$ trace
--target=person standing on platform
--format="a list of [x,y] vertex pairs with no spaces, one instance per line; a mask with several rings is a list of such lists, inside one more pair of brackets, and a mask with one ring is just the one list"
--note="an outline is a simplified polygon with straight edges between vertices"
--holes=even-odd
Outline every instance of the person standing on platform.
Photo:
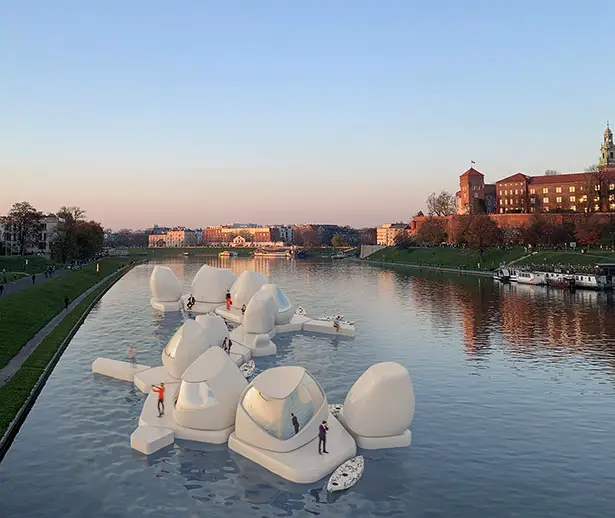
[[[318,451],[321,456],[323,452],[324,453],[330,453],[326,449],[326,437],[328,430],[328,426],[326,420],[323,420],[319,428],[319,436]],[[320,450],[322,446],[322,451]]]
[[294,428],[295,432],[295,434],[298,434],[299,430],[299,423],[297,418],[294,413],[291,413],[292,419],[292,424]]
[[164,398],[165,390],[164,383],[160,383],[160,385],[159,386],[155,385],[153,387],[153,391],[157,393],[158,393],[158,397],[157,408],[159,412],[159,416],[157,417],[162,417],[162,415],[164,415],[165,408],[164,407]]
[[128,355],[130,359],[132,367],[135,368],[136,368],[136,356],[135,351],[132,345],[129,345],[128,351]]
[[226,295],[225,299],[226,301],[226,310],[229,311],[232,305],[232,301],[230,292],[227,292]]

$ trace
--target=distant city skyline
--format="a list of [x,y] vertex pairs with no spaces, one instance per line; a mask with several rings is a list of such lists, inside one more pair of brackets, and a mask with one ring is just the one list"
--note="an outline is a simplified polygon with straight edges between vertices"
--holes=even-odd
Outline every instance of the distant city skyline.
[[446,0],[433,5],[394,0],[378,4],[371,1],[234,3],[187,1],[178,6],[160,1],[85,3],[74,0],[40,1],[7,3],[0,19],[0,53],[5,72],[0,87],[3,123],[0,127],[0,214],[6,214],[12,203],[26,200],[45,212],[56,212],[61,205],[80,205],[89,217],[112,229],[183,225],[191,228],[245,221],[273,224],[329,223],[359,227],[409,220],[432,191],[457,191],[458,176],[472,164],[490,181],[520,172],[538,176],[548,169],[577,173],[596,162],[607,118],[615,122],[611,88],[615,75],[612,65],[614,4],[601,2],[566,5],[551,0],[498,5],[482,1],[457,2]]

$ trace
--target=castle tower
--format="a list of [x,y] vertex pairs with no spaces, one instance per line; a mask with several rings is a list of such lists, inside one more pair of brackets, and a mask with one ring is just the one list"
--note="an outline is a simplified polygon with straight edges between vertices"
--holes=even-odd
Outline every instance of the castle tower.
[[601,167],[615,167],[615,147],[613,139],[613,134],[607,121],[607,126],[604,132],[603,142],[601,146],[599,165]]

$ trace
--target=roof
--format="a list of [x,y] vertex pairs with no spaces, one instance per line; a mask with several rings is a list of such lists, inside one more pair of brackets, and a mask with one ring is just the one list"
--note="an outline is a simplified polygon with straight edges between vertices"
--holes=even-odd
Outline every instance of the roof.
[[584,172],[586,173],[570,173],[558,175],[550,176],[542,175],[544,176],[537,176],[529,177],[529,182],[532,184],[545,184],[560,183],[581,182],[586,181],[591,173]]
[[460,176],[460,177],[476,175],[484,176],[483,174],[472,167],[471,167],[461,175]]
[[503,182],[516,181],[525,181],[530,179],[531,177],[522,173],[519,172],[503,179],[497,181],[498,184]]
[[270,398],[279,399],[285,399],[295,390],[302,380],[306,372],[303,367],[293,366],[283,366],[269,369],[263,372],[253,380],[253,384],[259,392]]

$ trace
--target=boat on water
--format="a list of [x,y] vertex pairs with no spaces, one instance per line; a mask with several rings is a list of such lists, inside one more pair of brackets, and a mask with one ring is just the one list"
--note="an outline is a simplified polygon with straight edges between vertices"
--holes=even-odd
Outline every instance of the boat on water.
[[546,285],[547,283],[546,278],[544,273],[528,271],[519,271],[517,274],[517,281],[519,284],[540,285]]
[[498,268],[500,269],[496,270],[493,276],[494,280],[504,283],[509,283],[511,279],[510,280],[511,275],[509,270],[505,268]]
[[576,286],[574,275],[566,273],[556,272],[545,272],[544,274],[547,282],[547,286],[557,288],[574,289]]
[[219,257],[224,258],[233,257],[237,257],[238,255],[238,253],[234,251],[223,251],[218,254]]
[[185,256],[189,256],[189,253],[187,252],[183,252],[184,257]]
[[339,252],[331,256],[331,259],[343,259],[346,257],[344,253],[343,252]]
[[290,250],[256,250],[254,253],[254,257],[259,257],[280,258],[291,258],[292,254]]

